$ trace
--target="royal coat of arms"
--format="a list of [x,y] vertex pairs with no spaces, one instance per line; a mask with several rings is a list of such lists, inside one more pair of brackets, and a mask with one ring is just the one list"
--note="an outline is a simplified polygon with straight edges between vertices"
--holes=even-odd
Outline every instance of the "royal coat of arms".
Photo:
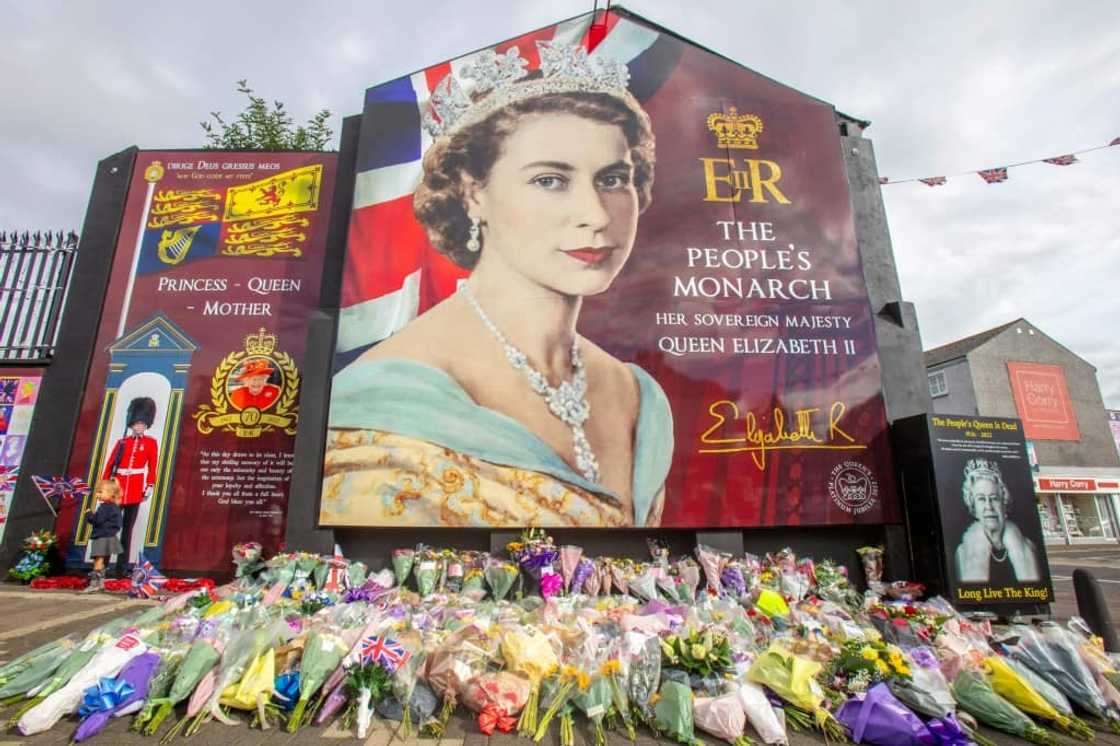
[[219,363],[211,380],[211,401],[207,404],[201,404],[192,416],[200,433],[209,434],[217,429],[232,432],[238,437],[253,438],[280,428],[290,436],[296,433],[298,418],[299,373],[290,355],[276,350],[276,336],[262,329],[246,337],[243,351],[232,352]]

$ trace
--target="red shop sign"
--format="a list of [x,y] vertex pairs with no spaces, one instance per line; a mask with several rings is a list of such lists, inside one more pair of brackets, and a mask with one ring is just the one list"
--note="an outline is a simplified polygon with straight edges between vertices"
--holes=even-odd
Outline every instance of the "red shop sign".
[[1096,482],[1092,479],[1069,479],[1061,478],[1057,479],[1043,478],[1039,478],[1039,489],[1042,491],[1095,491],[1096,487]]

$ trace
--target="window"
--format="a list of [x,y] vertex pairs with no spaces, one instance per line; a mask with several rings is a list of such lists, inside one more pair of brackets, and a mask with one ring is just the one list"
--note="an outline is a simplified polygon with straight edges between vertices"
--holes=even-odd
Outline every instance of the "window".
[[931,397],[935,398],[945,396],[949,393],[948,388],[946,375],[944,371],[938,371],[928,375],[929,390]]

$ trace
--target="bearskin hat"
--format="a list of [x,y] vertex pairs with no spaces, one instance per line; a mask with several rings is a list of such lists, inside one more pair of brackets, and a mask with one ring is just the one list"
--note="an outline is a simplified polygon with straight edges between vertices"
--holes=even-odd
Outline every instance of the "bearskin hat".
[[149,428],[153,425],[156,413],[156,405],[153,399],[148,397],[138,397],[131,400],[127,409],[126,427],[131,427],[131,425],[137,422],[142,422]]

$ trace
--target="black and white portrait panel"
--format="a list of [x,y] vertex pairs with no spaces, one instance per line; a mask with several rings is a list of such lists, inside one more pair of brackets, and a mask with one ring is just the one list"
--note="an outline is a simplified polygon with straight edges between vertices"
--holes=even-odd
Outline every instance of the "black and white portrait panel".
[[[1038,582],[1043,578],[1039,560],[1037,520],[1033,489],[1029,484],[1023,485],[1013,478],[1010,485],[998,460],[986,458],[969,458],[961,471],[959,512],[948,505],[943,506],[943,515],[960,514],[959,538],[953,560],[958,583],[981,583],[998,587]],[[1018,473],[1013,467],[1009,473]],[[946,494],[942,499],[951,499]]]

